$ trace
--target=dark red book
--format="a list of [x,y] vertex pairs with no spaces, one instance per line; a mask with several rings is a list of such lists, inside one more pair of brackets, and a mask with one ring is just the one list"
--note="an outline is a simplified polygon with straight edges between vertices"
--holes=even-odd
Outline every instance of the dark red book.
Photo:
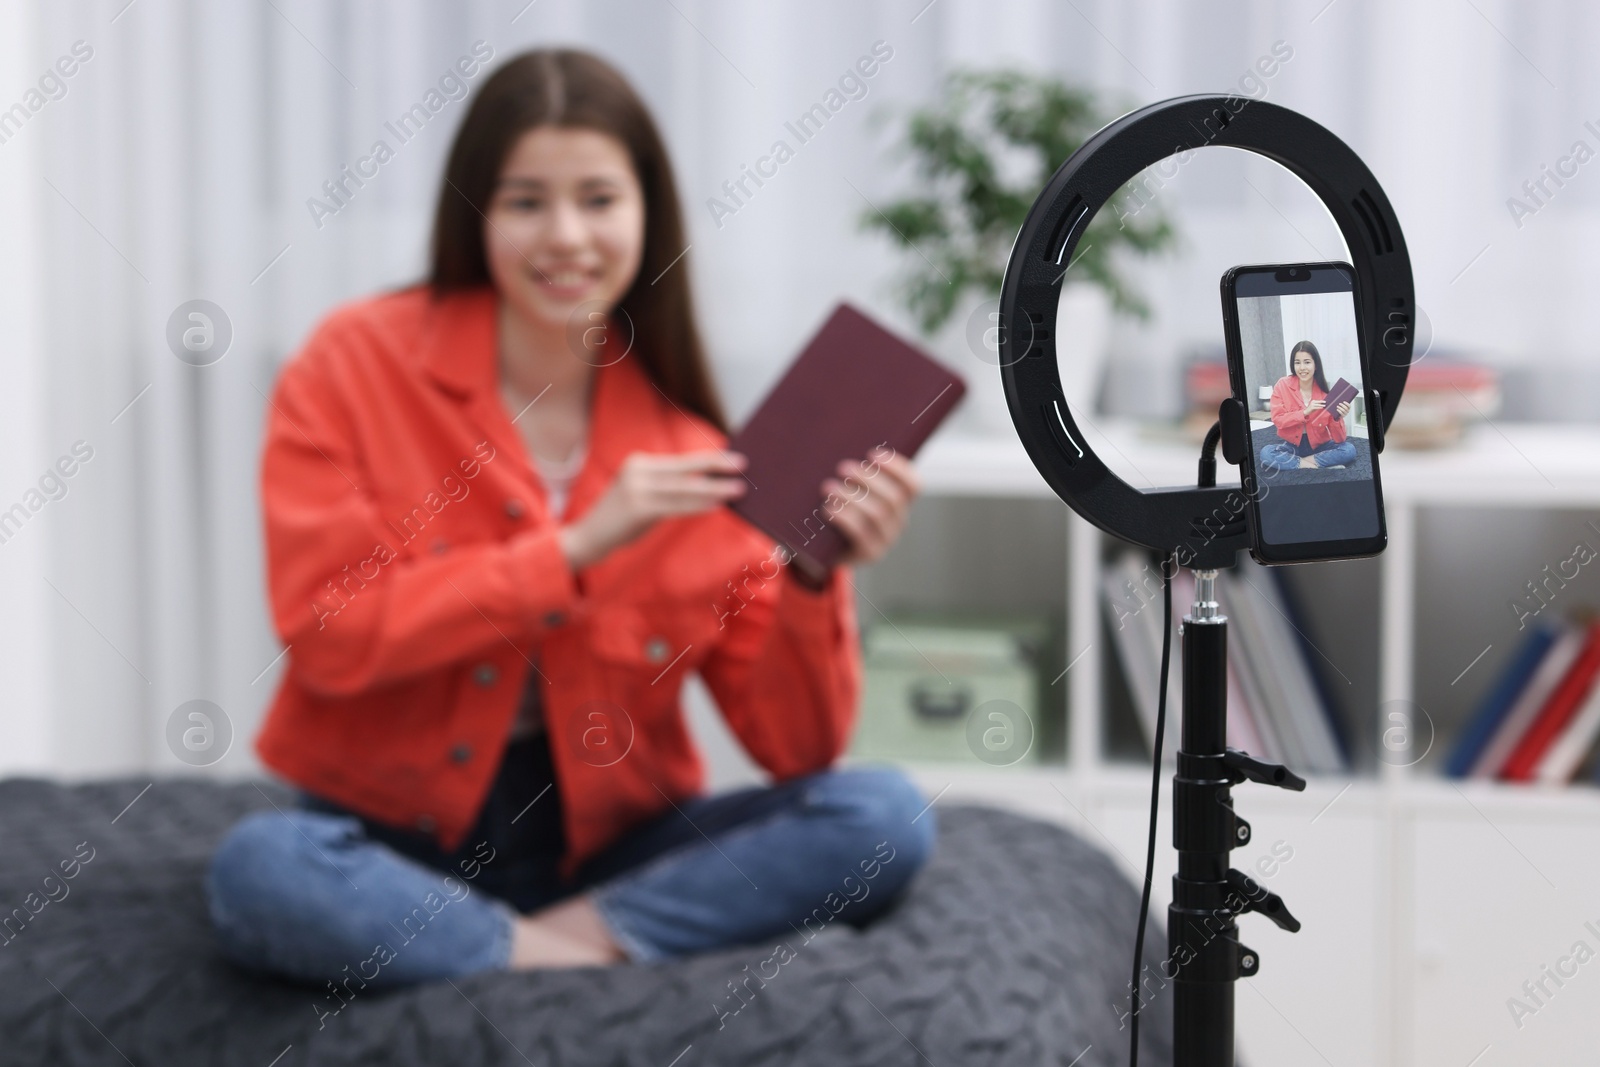
[[[1338,405],[1347,401],[1353,402],[1358,393],[1358,389],[1341,376],[1334,384],[1325,395],[1324,400],[1323,416],[1329,420],[1335,420],[1339,418],[1337,410]],[[1314,413],[1313,418],[1318,417]]]
[[1566,727],[1600,674],[1600,621],[1590,623],[1584,646],[1576,659],[1516,746],[1501,772],[1503,779],[1514,781],[1533,781],[1540,761],[1549,747]]
[[966,392],[962,378],[847,304],[840,304],[727,447],[748,456],[746,493],[728,505],[737,513],[796,554],[800,566],[814,577],[826,573],[849,545],[834,525],[820,486],[845,459],[868,460],[874,448],[885,445],[911,458]]

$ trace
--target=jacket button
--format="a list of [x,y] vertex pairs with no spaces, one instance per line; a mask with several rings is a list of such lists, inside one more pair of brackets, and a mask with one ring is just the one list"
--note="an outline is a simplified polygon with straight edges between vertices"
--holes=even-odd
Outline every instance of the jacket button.
[[669,645],[663,637],[657,635],[649,638],[644,645],[644,654],[647,660],[653,663],[659,663],[666,659],[670,650]]
[[430,546],[432,552],[437,555],[441,555],[448,551],[448,543],[443,539],[435,539]]
[[544,616],[543,620],[546,625],[552,627],[556,627],[562,625],[565,621],[565,615],[560,611],[551,611]]
[[526,512],[525,506],[521,500],[516,498],[510,498],[505,501],[504,506],[504,512],[507,517],[514,520],[522,518]]
[[437,825],[435,820],[431,815],[423,814],[417,818],[415,824],[416,828],[420,833],[427,834],[432,834],[435,830]]
[[454,745],[450,752],[450,757],[453,762],[460,764],[465,763],[471,758],[472,752],[471,746],[464,743]]
[[487,688],[495,684],[499,676],[498,668],[493,663],[484,663],[477,666],[473,672],[473,680],[478,686]]

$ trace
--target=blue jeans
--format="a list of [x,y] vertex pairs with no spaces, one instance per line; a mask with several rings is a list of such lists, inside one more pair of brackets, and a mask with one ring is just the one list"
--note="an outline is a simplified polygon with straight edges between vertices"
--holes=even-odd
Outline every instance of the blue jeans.
[[[1261,466],[1268,469],[1283,470],[1298,468],[1300,458],[1294,446],[1286,442],[1279,441],[1269,443],[1262,448],[1260,455]],[[1328,443],[1314,450],[1311,456],[1318,467],[1345,465],[1356,461],[1357,451],[1353,442],[1347,440],[1337,444]]]
[[[631,960],[641,962],[759,941],[782,932],[818,930],[835,918],[856,925],[882,912],[925,861],[934,840],[935,814],[904,774],[889,768],[865,767],[824,771],[780,784],[688,800],[630,832],[587,864],[571,882],[537,888],[531,898],[547,902],[588,891],[617,943]],[[207,885],[212,920],[222,951],[237,964],[311,982],[396,986],[507,966],[517,908],[473,884],[507,857],[487,842],[467,844],[470,853],[448,869],[422,863],[379,841],[352,815],[293,808],[252,813],[233,828],[213,855]]]

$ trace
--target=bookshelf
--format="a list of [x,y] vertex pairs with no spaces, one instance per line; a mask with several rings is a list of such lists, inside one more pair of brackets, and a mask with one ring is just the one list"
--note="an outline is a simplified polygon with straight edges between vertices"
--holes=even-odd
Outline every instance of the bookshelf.
[[[1285,569],[1309,627],[1350,679],[1340,709],[1357,755],[1351,774],[1313,777],[1304,795],[1243,786],[1241,810],[1255,825],[1255,845],[1235,854],[1242,869],[1279,840],[1297,849],[1274,885],[1307,926],[1292,938],[1247,919],[1243,936],[1264,954],[1264,971],[1239,993],[1241,1054],[1255,1061],[1491,1066],[1566,1061],[1600,1035],[1600,980],[1572,981],[1517,1028],[1506,1002],[1581,937],[1599,950],[1600,905],[1586,906],[1582,890],[1600,884],[1600,790],[1445,779],[1442,753],[1515,647],[1518,634],[1508,598],[1547,563],[1566,558],[1581,531],[1599,548],[1600,476],[1600,426],[1488,423],[1472,426],[1459,446],[1436,452],[1385,451],[1382,461],[1389,544],[1377,559]],[[1136,877],[1141,873],[1149,773],[1147,760],[1117,741],[1120,662],[1103,640],[1100,576],[1115,542],[1056,500],[1015,440],[939,435],[918,456],[925,494],[904,542],[912,559],[861,570],[862,622],[957,586],[980,589],[985,608],[1014,595],[1061,611],[1065,625],[1066,748],[1032,768],[923,763],[910,768],[929,795],[997,804],[1070,825],[1103,845]],[[1122,420],[1102,419],[1085,428],[1094,449],[1127,481],[1139,488],[1192,484],[1199,445]],[[1415,732],[1385,744],[1386,708],[1424,708]],[[1575,579],[1566,608],[1600,602],[1600,564]],[[1164,824],[1152,908],[1165,909],[1173,860]],[[1219,485],[1238,484],[1236,469],[1219,463]],[[1169,730],[1175,726],[1179,696],[1169,694]],[[958,576],[976,566],[983,572],[964,585]]]
[[[1527,541],[1494,546],[1508,572],[1535,577],[1544,563],[1555,559],[1560,536],[1541,512],[1572,513],[1571,535],[1581,536],[1586,512],[1600,512],[1600,427],[1534,424],[1485,424],[1472,427],[1460,447],[1432,453],[1389,450],[1381,457],[1389,546],[1377,559],[1287,569],[1297,586],[1314,573],[1361,586],[1376,578],[1376,613],[1363,622],[1374,639],[1376,707],[1399,701],[1421,703],[1417,685],[1418,623],[1428,608],[1417,601],[1419,539],[1429,527],[1466,520],[1477,529],[1491,524],[1497,541],[1527,520],[1531,527]],[[1072,513],[1047,487],[1016,440],[940,437],[932,439],[918,460],[927,498],[1044,500],[1064,530],[1066,640],[1068,729],[1067,770],[1094,774],[1107,765],[1104,716],[1073,714],[1071,709],[1103,708],[1112,662],[1091,654],[1100,642],[1099,578],[1109,546],[1119,544]],[[1137,423],[1102,420],[1088,432],[1091,443],[1122,477],[1138,488],[1191,484],[1199,446],[1147,432]],[[1500,639],[1480,642],[1461,654],[1459,683],[1474,696],[1492,679],[1498,651],[1509,651],[1515,633],[1504,627]],[[1429,756],[1412,763],[1409,753],[1379,735],[1364,739],[1369,751],[1387,754],[1367,769],[1395,782],[1413,780],[1434,768]],[[1435,746],[1449,742],[1448,728],[1460,725],[1454,713],[1434,724]],[[1236,469],[1220,463],[1218,485],[1238,485]],[[1489,654],[1476,663],[1471,658],[1485,648]],[[1020,564],[1028,570],[1042,566],[1037,561]],[[1174,602],[1175,617],[1185,608]],[[1588,534],[1600,546],[1600,534]]]

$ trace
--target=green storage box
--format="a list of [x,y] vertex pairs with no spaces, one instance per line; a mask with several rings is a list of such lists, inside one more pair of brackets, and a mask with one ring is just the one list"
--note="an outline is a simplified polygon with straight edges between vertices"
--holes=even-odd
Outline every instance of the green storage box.
[[917,616],[898,616],[863,627],[864,690],[861,713],[851,752],[860,757],[910,761],[964,762],[975,767],[1038,763],[1042,736],[1054,725],[1044,722],[1042,692],[1050,682],[1040,674],[1050,657],[1053,631],[1048,618],[986,619]]

